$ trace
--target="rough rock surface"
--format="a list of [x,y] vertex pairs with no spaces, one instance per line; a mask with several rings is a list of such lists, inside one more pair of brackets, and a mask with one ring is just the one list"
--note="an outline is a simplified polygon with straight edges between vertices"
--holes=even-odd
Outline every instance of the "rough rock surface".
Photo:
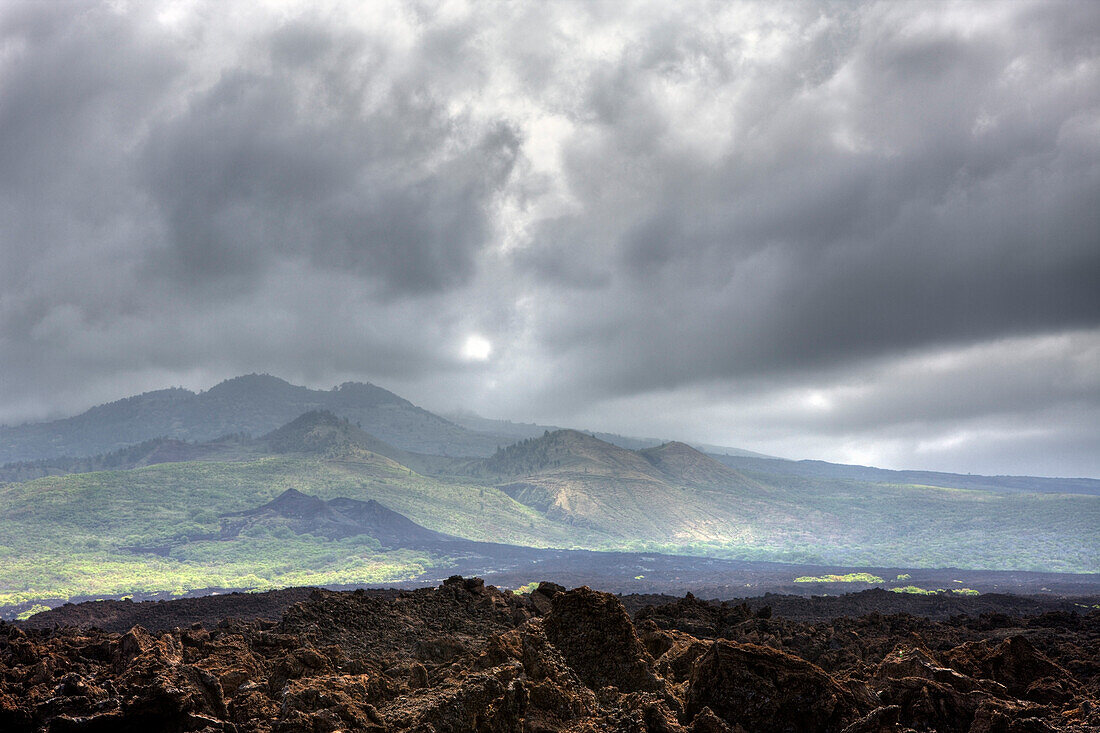
[[691,597],[640,610],[633,620],[617,597],[582,587],[571,591],[547,582],[526,597],[502,592],[477,580],[453,577],[437,588],[383,594],[317,591],[273,620],[228,620],[152,633],[137,625],[123,633],[86,626],[27,628],[0,623],[0,731],[378,731],[605,731],[735,733],[780,731],[1013,733],[1100,730],[1100,610],[1021,617],[992,613],[937,622],[903,614],[877,614],[812,623],[787,619],[743,605],[707,603]]
[[686,711],[689,717],[708,707],[721,718],[754,731],[782,733],[825,733],[843,728],[874,702],[869,696],[862,706],[853,694],[835,681],[819,667],[798,657],[769,647],[718,640],[693,664],[686,692]]

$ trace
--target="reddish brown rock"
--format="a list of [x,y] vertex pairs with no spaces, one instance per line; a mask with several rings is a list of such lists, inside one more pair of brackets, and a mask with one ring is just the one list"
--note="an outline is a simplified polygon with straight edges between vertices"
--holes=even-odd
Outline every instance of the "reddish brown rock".
[[657,671],[668,680],[677,683],[687,681],[697,660],[710,650],[710,644],[680,632],[667,632],[672,642],[670,647],[657,661]]
[[719,640],[694,664],[686,693],[685,706],[689,718],[707,706],[731,726],[736,725],[761,733],[826,733],[839,730],[858,717],[861,712],[854,695],[840,686],[822,670],[809,662],[777,650],[750,644],[740,644]]
[[[153,634],[139,626],[112,633],[93,628],[20,628],[0,622],[0,731],[236,731],[240,733],[283,731],[509,731],[754,733],[772,731],[827,731],[839,733],[1019,733],[1100,731],[1100,614],[1052,613],[1030,618],[1000,614],[936,621],[900,614],[806,622],[688,598],[646,611],[635,625],[617,598],[584,588],[569,592],[545,583],[529,598],[501,592],[474,579],[452,578],[438,588],[407,592],[315,592],[276,621],[234,620]],[[158,616],[178,617],[166,604],[154,604]],[[84,608],[66,611],[75,618],[91,618]],[[200,599],[187,600],[190,614]]]
[[1078,685],[1067,670],[1055,663],[1039,651],[1022,636],[1016,635],[997,643],[991,640],[967,643],[948,652],[944,657],[953,667],[973,677],[986,678],[1002,684],[1013,696],[1041,703],[1062,703],[1074,698]]
[[378,699],[381,686],[378,680],[368,675],[331,675],[295,680],[287,684],[280,695],[279,721],[275,728],[283,730],[301,725],[309,720],[310,730],[343,730],[382,731],[386,730],[383,718],[368,700]]
[[639,638],[632,622],[620,600],[614,596],[583,587],[553,596],[551,613],[545,617],[543,624],[547,637],[589,688],[597,689],[611,685],[625,692],[660,690],[664,687],[653,671],[654,660]]

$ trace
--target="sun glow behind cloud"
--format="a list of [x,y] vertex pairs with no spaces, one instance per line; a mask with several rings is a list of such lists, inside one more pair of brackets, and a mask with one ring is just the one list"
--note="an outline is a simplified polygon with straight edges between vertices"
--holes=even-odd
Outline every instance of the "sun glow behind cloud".
[[463,344],[461,352],[462,358],[467,361],[471,361],[482,362],[488,360],[492,353],[492,343],[483,336],[477,333],[468,335]]

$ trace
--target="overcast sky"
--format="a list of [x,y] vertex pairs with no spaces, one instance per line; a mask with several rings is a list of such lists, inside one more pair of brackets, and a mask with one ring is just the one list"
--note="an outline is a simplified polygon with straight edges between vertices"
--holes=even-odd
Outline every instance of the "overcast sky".
[[738,446],[777,455],[906,468],[1100,477],[1100,2],[865,3],[531,2],[6,2],[0,3],[0,423],[64,415],[122,396],[175,384],[200,390],[240,373],[264,372],[320,388],[351,379],[375,382],[433,410],[464,408],[489,416]]

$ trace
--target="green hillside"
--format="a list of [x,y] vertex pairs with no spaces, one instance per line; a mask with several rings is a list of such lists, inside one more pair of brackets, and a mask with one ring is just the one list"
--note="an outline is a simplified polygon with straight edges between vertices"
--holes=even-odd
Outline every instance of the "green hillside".
[[0,486],[0,606],[33,597],[68,597],[80,594],[120,595],[139,590],[188,590],[209,587],[269,587],[297,584],[374,583],[413,577],[445,560],[407,551],[377,552],[377,545],[364,538],[332,541],[289,533],[246,534],[230,542],[193,542],[165,557],[130,552],[121,548],[155,546],[168,538],[217,533],[222,513],[246,510],[270,501],[290,487],[323,498],[373,499],[431,529],[480,540],[563,546],[572,544],[575,533],[540,516],[500,492],[427,479],[384,458],[365,453],[336,459],[288,456],[233,463],[199,462],[170,463],[124,471],[68,475]]
[[449,464],[450,475],[426,475],[400,462],[416,460],[328,413],[316,412],[298,419],[247,448],[270,453],[259,457],[242,452],[231,461],[192,460],[0,484],[0,605],[36,599],[225,587],[261,588],[298,584],[377,583],[415,577],[429,568],[446,569],[448,558],[408,549],[384,550],[366,534],[334,540],[295,532],[292,525],[259,523],[228,539],[217,539],[226,513],[251,511],[291,489],[324,499],[372,500],[428,529],[467,539],[536,547],[632,550],[842,566],[955,567],[1080,572],[1100,570],[1100,496],[993,492],[792,477],[780,485],[743,474],[679,443],[633,452],[575,431],[559,431],[506,448],[486,460]]
[[636,452],[622,449],[583,433],[565,430],[504,448],[491,458],[469,465],[468,470],[552,519],[600,531],[621,547],[803,563],[1023,569],[1095,572],[1100,563],[1100,498],[1080,495],[1013,493],[787,476],[776,482],[766,475],[741,473],[683,444],[673,443]]
[[755,526],[767,521],[777,528],[796,525],[796,508],[770,488],[746,477],[685,445],[674,443],[641,451],[626,450],[579,431],[561,430],[502,449],[490,458],[466,467],[470,474],[488,480],[510,496],[560,522],[593,529],[622,542],[657,542],[684,547],[696,542],[716,542],[725,545],[743,544]]

